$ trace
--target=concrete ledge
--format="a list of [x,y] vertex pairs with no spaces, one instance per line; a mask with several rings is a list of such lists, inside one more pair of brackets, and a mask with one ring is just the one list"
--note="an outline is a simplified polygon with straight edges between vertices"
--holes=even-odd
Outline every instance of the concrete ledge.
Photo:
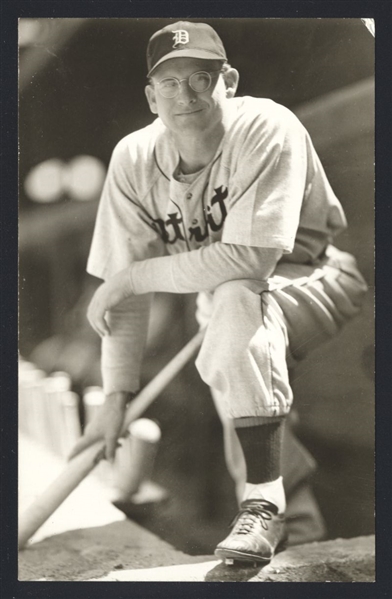
[[373,536],[345,540],[341,539],[320,543],[313,543],[291,548],[276,556],[270,564],[261,569],[247,566],[226,566],[210,557],[206,562],[145,569],[117,571],[97,580],[106,581],[141,581],[224,582],[375,582],[375,542]]
[[226,566],[213,556],[190,556],[176,550],[167,543],[131,521],[122,521],[99,527],[80,529],[52,536],[33,544],[19,554],[19,580],[74,581],[128,581],[233,582],[375,582],[375,542],[373,536],[338,540],[292,547],[276,556],[269,565],[262,568],[243,566]]

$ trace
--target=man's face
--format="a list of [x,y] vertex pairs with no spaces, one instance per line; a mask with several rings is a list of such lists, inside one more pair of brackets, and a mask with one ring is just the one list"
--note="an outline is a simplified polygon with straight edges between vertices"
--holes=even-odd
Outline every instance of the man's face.
[[[174,58],[166,61],[157,67],[151,78],[153,83],[146,87],[146,94],[151,111],[159,116],[168,129],[175,133],[183,133],[192,131],[199,132],[210,130],[217,126],[223,121],[228,99],[234,96],[237,86],[238,74],[235,69],[231,69],[232,73],[224,76],[220,73],[213,73],[221,68],[221,63],[217,61],[206,60],[191,58]],[[173,98],[166,98],[162,96],[154,84],[168,77],[174,77],[179,80],[187,78],[197,71],[206,71],[212,73],[212,83],[207,91],[200,93],[195,92],[189,85],[188,81],[182,81],[177,95]]]

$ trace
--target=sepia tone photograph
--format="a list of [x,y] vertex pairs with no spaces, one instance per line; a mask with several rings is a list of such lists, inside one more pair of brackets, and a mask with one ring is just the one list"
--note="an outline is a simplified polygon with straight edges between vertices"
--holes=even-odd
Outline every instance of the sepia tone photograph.
[[190,18],[20,18],[18,29],[19,246],[18,581],[171,582],[375,582],[375,398],[374,355],[375,21],[368,18]]

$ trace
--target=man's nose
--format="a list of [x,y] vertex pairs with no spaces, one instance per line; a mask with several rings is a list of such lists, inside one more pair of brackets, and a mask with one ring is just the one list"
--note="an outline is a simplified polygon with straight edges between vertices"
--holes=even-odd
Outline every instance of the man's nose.
[[177,100],[181,103],[185,103],[194,102],[196,98],[196,92],[190,87],[188,79],[183,79],[179,81],[179,91],[177,96]]

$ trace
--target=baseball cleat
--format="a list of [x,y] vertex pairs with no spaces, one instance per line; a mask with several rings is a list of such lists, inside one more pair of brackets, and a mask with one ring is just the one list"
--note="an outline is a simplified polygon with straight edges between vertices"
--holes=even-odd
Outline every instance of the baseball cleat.
[[[239,565],[237,566],[243,565],[248,562],[239,560],[235,560],[230,558],[226,558],[223,563],[227,566],[232,566]],[[248,565],[249,567],[249,565],[254,568],[257,568],[261,564],[257,562],[249,562]]]
[[270,502],[263,499],[251,499],[241,503],[240,511],[231,523],[232,529],[229,535],[216,547],[215,555],[220,558],[228,565],[232,565],[236,562],[251,562],[256,565],[270,561],[276,553],[284,549],[288,537],[286,527],[284,515],[278,513],[278,508]]

